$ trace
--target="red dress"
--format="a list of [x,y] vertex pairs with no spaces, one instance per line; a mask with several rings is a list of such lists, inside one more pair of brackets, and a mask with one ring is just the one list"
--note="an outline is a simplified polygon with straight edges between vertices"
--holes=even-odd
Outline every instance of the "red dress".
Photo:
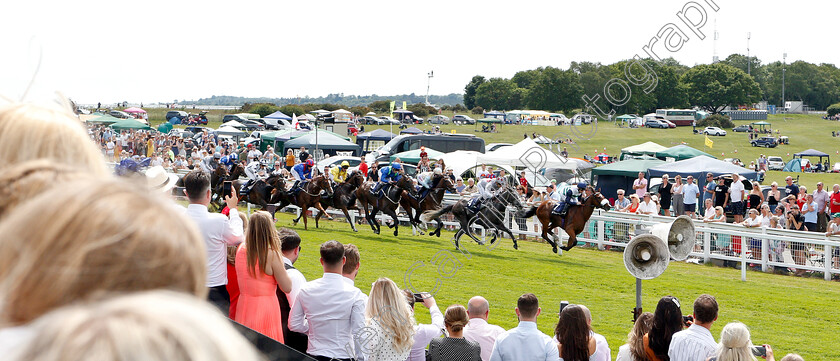
[[227,274],[228,282],[226,288],[230,296],[230,300],[229,319],[235,319],[236,309],[237,308],[240,291],[239,290],[238,278],[235,267],[229,263],[227,263]]
[[282,343],[284,342],[282,327],[282,319],[280,307],[276,294],[276,290],[278,286],[274,277],[266,274],[257,266],[255,270],[256,275],[252,276],[248,273],[247,252],[244,243],[238,247],[236,255],[236,272],[239,282],[240,294],[234,320],[239,323]]

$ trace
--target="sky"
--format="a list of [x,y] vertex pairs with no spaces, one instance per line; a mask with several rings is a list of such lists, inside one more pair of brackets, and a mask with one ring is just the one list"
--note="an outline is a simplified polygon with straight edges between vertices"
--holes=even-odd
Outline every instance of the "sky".
[[[0,95],[19,100],[33,79],[25,100],[39,103],[55,98],[56,91],[82,104],[121,102],[146,103],[196,99],[216,95],[280,97],[319,96],[335,93],[364,95],[425,94],[429,71],[434,71],[430,92],[434,94],[460,93],[474,75],[509,78],[519,71],[544,66],[567,68],[572,60],[610,63],[638,55],[646,57],[643,47],[669,22],[678,25],[688,38],[679,49],[665,50],[661,41],[652,48],[662,57],[672,56],[687,66],[711,62],[715,49],[722,60],[731,53],[747,53],[747,34],[751,32],[750,53],[766,63],[779,60],[786,51],[788,62],[803,60],[814,63],[840,63],[834,44],[840,33],[836,18],[840,2],[811,0],[790,1],[696,0],[695,5],[706,13],[706,24],[698,29],[706,36],[703,41],[676,16],[689,1],[678,0],[498,1],[225,1],[31,1],[4,1],[0,6],[0,50]],[[702,12],[689,8],[688,21],[700,24]],[[715,24],[720,35],[716,45],[714,39]]]

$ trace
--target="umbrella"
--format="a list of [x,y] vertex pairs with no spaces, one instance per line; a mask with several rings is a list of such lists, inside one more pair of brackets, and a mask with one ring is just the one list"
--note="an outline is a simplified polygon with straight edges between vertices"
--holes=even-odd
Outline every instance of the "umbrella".
[[111,128],[117,130],[134,129],[149,130],[153,129],[151,127],[138,121],[131,119],[123,119],[110,125]]
[[104,116],[95,117],[91,119],[86,120],[87,123],[102,124],[111,124],[119,122],[122,119],[107,115],[102,115]]
[[140,108],[135,107],[132,107],[122,110],[127,113],[147,113],[146,111]]

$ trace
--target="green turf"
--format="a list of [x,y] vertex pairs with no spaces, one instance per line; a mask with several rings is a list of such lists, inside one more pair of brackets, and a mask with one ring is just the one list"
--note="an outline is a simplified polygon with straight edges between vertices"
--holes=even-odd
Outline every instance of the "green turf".
[[[439,238],[411,235],[409,228],[402,227],[397,238],[384,225],[382,235],[374,235],[367,225],[359,225],[359,233],[353,233],[347,223],[324,221],[318,230],[311,221],[309,231],[303,230],[303,224],[292,225],[290,215],[277,213],[278,226],[295,229],[303,240],[301,256],[295,266],[311,280],[321,276],[317,245],[331,239],[358,245],[361,253],[361,266],[356,285],[368,294],[371,283],[379,277],[388,277],[406,287],[408,270],[414,268],[410,280],[416,291],[432,290],[439,281],[436,299],[442,310],[452,304],[465,304],[474,294],[486,297],[491,305],[490,322],[509,329],[517,325],[514,309],[517,297],[526,292],[536,293],[544,310],[538,320],[540,330],[552,336],[560,300],[588,305],[593,315],[593,328],[607,338],[614,358],[632,326],[631,315],[635,297],[634,278],[624,269],[621,252],[576,248],[560,257],[551,252],[549,245],[520,240],[520,250],[513,250],[511,240],[505,239],[493,250],[464,241],[461,253],[449,241],[453,233],[446,232]],[[726,322],[741,321],[751,327],[753,342],[771,344],[779,358],[789,352],[799,353],[809,360],[840,360],[836,342],[840,324],[834,312],[840,295],[840,284],[819,279],[796,278],[749,271],[746,282],[740,281],[740,270],[674,262],[658,279],[644,281],[644,310],[652,312],[660,296],[672,295],[681,299],[683,313],[691,313],[693,299],[704,292],[716,296],[720,306],[720,315],[711,332],[717,340]],[[417,322],[429,323],[428,312],[418,304],[416,311]],[[437,255],[438,262],[431,261]]]

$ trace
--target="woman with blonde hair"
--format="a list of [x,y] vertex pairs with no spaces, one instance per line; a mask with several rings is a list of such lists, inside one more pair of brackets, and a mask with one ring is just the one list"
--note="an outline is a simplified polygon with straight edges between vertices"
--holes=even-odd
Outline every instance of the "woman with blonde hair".
[[445,312],[444,317],[444,322],[447,333],[447,337],[443,338],[435,338],[431,340],[429,348],[429,355],[428,360],[433,361],[481,361],[481,349],[479,344],[475,341],[466,340],[463,335],[463,329],[469,322],[467,311],[464,306],[456,304],[448,307]]
[[[719,347],[715,355],[709,358],[710,361],[752,361],[757,360],[753,354],[753,345],[750,338],[750,332],[746,325],[740,322],[733,322],[726,325],[721,332]],[[774,361],[774,357],[772,349],[769,345],[764,345],[766,352],[765,360]]]
[[55,163],[64,164],[87,172],[96,177],[105,177],[111,173],[106,167],[104,158],[98,147],[90,138],[79,120],[68,111],[55,110],[30,104],[17,103],[0,108],[0,168],[30,160],[44,158]]
[[372,330],[374,335],[363,347],[362,351],[365,355],[365,359],[371,361],[403,361],[408,358],[414,341],[414,331],[415,322],[410,308],[403,293],[392,280],[382,277],[373,283],[365,310],[366,326]]
[[292,283],[287,273],[282,259],[279,235],[275,229],[272,217],[268,212],[258,211],[250,217],[246,238],[237,251],[235,265],[240,292],[234,320],[279,342],[284,343],[281,312],[276,293],[277,286],[284,292],[290,292]]
[[11,212],[0,225],[0,328],[25,324],[55,308],[105,292],[129,292],[156,289],[168,289],[189,293],[201,298],[206,296],[206,264],[204,243],[196,227],[185,214],[172,207],[169,200],[158,194],[124,181],[112,180],[92,180],[66,183],[47,191]]
[[0,345],[5,360],[17,361],[80,360],[117,360],[130,359],[154,361],[170,361],[174,360],[193,361],[254,361],[262,359],[252,345],[232,327],[230,323],[211,306],[200,299],[176,292],[159,290],[117,296],[99,301],[62,307],[39,318],[32,323],[20,343]]
[[39,159],[11,165],[0,173],[0,199],[4,200],[0,205],[0,221],[18,205],[30,200],[56,185],[76,180],[90,179],[86,172],[68,165],[60,164],[44,159]]
[[648,361],[649,359],[645,353],[644,340],[644,335],[648,333],[652,326],[653,318],[653,314],[649,312],[643,312],[637,319],[632,330],[628,335],[627,344],[620,346],[616,360],[617,361]]

